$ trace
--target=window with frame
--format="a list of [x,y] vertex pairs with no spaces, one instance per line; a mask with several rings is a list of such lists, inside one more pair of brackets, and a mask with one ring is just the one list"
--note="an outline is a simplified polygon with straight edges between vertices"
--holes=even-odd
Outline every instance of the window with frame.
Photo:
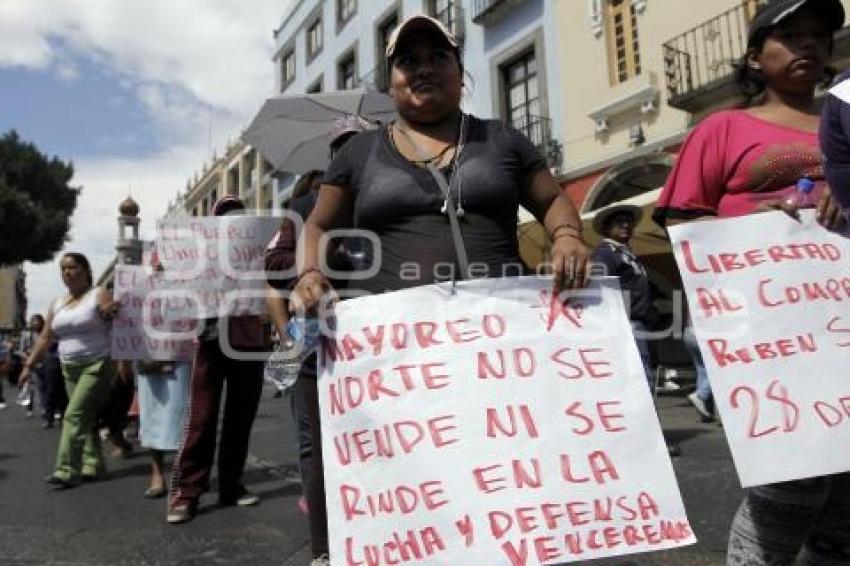
[[641,64],[637,13],[633,0],[606,0],[605,6],[608,48],[609,70],[610,81],[612,85],[618,84],[626,81],[641,74]]
[[505,94],[506,110],[505,118],[508,124],[522,132],[536,145],[542,144],[544,135],[541,117],[541,103],[539,93],[538,70],[535,52],[531,49],[503,66],[502,71],[503,90]]
[[429,0],[428,7],[430,16],[440,21],[454,34],[458,35],[458,16],[459,12],[456,0]]
[[295,79],[296,64],[294,47],[286,52],[284,54],[281,59],[281,91],[285,90]]
[[308,61],[312,60],[317,54],[321,52],[323,45],[323,29],[322,20],[319,16],[307,29],[307,51]]
[[399,14],[395,12],[381,23],[378,28],[378,50],[379,72],[376,83],[378,90],[385,92],[389,89],[389,69],[387,60],[385,56],[386,50],[391,36],[393,32],[399,24]]
[[338,27],[341,27],[351,20],[356,13],[357,9],[357,0],[337,0],[337,17]]
[[753,18],[760,5],[765,3],[767,0],[742,0],[742,4],[743,4],[748,21]]
[[321,76],[309,86],[306,91],[309,94],[321,93],[323,89],[322,87],[323,79]]
[[349,90],[357,87],[357,65],[356,54],[353,52],[341,60],[338,65],[338,90]]

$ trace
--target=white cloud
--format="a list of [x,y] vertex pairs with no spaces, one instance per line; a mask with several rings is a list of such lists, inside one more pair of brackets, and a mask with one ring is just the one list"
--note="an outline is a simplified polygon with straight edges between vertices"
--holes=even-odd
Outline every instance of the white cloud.
[[197,0],[137,0],[117,2],[113,0],[6,0],[0,3],[0,65],[22,65],[40,69],[57,57],[57,49],[66,48],[98,57],[105,63],[139,81],[178,86],[206,104],[236,112],[243,111],[274,87],[270,58],[273,51],[272,29],[279,25],[293,0],[254,0],[250,2]]
[[[184,184],[188,171],[192,171],[199,166],[198,150],[194,146],[170,147],[167,153],[141,159],[111,158],[85,160],[75,163],[75,174],[72,184],[85,186],[72,220],[71,239],[65,246],[65,251],[78,251],[87,255],[96,274],[101,273],[114,256],[118,232],[118,204],[132,191],[132,196],[140,205],[141,237],[151,239],[156,221],[165,212],[167,204]],[[55,261],[37,265],[26,264],[29,312],[45,312],[51,300],[62,292],[56,257]]]
[[56,64],[56,72],[60,79],[67,82],[73,82],[79,78],[79,72],[77,68],[71,63],[67,62],[62,62]]
[[[71,240],[65,247],[88,254],[96,271],[102,270],[113,255],[117,232],[117,207],[131,186],[141,209],[143,232],[153,230],[155,219],[165,211],[167,202],[185,186],[185,181],[208,159],[211,147],[223,148],[227,140],[238,136],[264,99],[272,93],[274,83],[272,30],[279,25],[293,0],[121,0],[0,0],[0,66],[20,66],[58,73],[67,80],[74,80],[76,69],[70,61],[83,56],[108,69],[129,93],[134,93],[148,109],[163,149],[156,154],[133,159],[107,157],[75,161],[74,184],[85,186],[72,221]],[[50,299],[62,292],[55,261],[40,265],[27,264],[29,312],[45,311]]]

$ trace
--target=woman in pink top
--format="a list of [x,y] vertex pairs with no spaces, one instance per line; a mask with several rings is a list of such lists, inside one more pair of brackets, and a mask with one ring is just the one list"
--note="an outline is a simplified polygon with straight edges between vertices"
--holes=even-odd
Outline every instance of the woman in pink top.
[[[745,108],[716,112],[697,127],[683,144],[679,158],[662,192],[653,218],[664,226],[700,218],[736,216],[785,207],[781,203],[802,176],[815,181],[815,197],[820,198],[819,219],[829,227],[841,221],[837,208],[831,203],[825,183],[818,139],[819,108],[814,94],[817,85],[832,78],[825,65],[833,46],[833,33],[843,25],[844,11],[839,0],[776,0],[761,8],[750,25],[748,50],[739,67],[738,80],[749,100]],[[850,473],[834,475],[749,488],[731,526],[726,565],[792,565],[802,547],[810,564],[850,564]],[[691,398],[699,411],[700,403]]]

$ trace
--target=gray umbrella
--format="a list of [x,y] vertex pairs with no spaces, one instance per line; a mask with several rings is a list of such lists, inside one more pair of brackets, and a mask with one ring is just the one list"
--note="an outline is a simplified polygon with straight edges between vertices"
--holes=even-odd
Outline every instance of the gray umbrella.
[[278,95],[267,99],[247,130],[241,135],[244,141],[255,148],[279,171],[300,174],[313,170],[325,170],[329,162],[329,137],[335,120],[352,114],[370,123],[392,121],[396,115],[395,107],[391,98],[383,93],[353,90],[345,91],[299,95]]

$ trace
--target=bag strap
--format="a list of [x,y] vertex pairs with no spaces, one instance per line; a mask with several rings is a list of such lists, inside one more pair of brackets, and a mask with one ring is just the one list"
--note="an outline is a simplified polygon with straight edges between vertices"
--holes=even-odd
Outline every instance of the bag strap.
[[[469,272],[469,261],[462,235],[455,206],[451,193],[451,189],[445,175],[432,163],[428,161],[422,150],[403,129],[398,128],[394,123],[393,127],[403,135],[414,149],[420,159],[426,162],[426,168],[436,181],[445,199],[445,207],[449,220],[454,245],[460,272],[460,279],[467,279]],[[465,135],[464,128],[466,121],[462,119],[459,132],[460,142],[456,150],[454,175],[458,175],[458,169],[460,154],[464,141]]]
[[[468,258],[459,224],[456,210],[447,180],[443,174],[434,164],[428,163],[426,167],[432,175],[443,193],[446,203],[446,212],[448,216],[458,263],[461,273],[460,279],[467,279],[469,272],[469,263]],[[457,169],[455,169],[455,176],[457,173]]]

